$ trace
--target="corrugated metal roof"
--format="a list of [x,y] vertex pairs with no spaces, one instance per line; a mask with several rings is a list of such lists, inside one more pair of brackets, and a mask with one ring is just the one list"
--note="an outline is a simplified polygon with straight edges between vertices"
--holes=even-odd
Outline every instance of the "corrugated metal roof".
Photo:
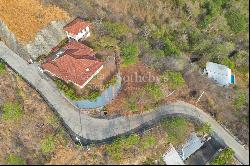
[[163,158],[164,162],[168,165],[185,165],[184,163],[175,149],[172,144],[169,144],[169,147],[166,152],[163,156]]
[[197,137],[196,133],[192,133],[190,138],[189,139],[182,147],[181,152],[180,150],[180,155],[183,160],[185,160],[200,148],[204,143],[204,142],[201,138]]

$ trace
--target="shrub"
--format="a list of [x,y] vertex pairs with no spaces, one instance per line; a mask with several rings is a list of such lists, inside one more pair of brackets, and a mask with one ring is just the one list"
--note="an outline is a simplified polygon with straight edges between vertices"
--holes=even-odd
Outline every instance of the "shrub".
[[211,134],[212,133],[212,129],[210,124],[208,123],[204,123],[199,129],[198,127],[198,132],[202,134],[202,135],[207,134]]
[[234,69],[235,67],[235,66],[234,62],[230,59],[226,57],[227,58],[224,58],[221,62],[221,64],[228,66],[230,69]]
[[195,29],[191,30],[188,34],[188,38],[189,46],[191,48],[195,47],[193,46],[197,44],[200,42],[202,36],[200,35],[202,35],[199,30],[194,28]]
[[98,97],[100,96],[101,92],[100,90],[91,88],[92,89],[86,89],[88,90],[88,94],[86,95],[78,95],[76,91],[73,87],[75,85],[69,84],[68,84],[58,79],[56,79],[55,82],[58,88],[59,89],[63,91],[67,97],[68,97],[72,100],[79,100],[83,99],[90,100],[94,100]]
[[111,79],[104,82],[104,87],[107,88],[110,86],[115,85],[117,81],[117,77],[115,76],[114,75]]
[[123,43],[122,43],[121,47],[121,51],[122,63],[125,65],[135,64],[137,60],[139,52],[138,47],[138,46],[133,43],[129,42],[125,42]]
[[100,37],[98,41],[96,41],[96,44],[99,46],[97,47],[104,48],[109,48],[116,47],[118,43],[118,42],[115,38],[108,36],[102,36],[104,37]]
[[247,24],[246,18],[239,12],[241,11],[236,11],[230,10],[232,11],[228,11],[225,15],[225,19],[226,18],[228,24],[232,30],[236,33],[242,32],[246,30]]
[[181,73],[179,72],[170,71],[166,71],[162,74],[161,78],[161,82],[163,83],[166,83],[167,85],[168,86],[173,89],[179,88],[180,87],[184,85],[185,83],[185,81]]
[[3,61],[0,59],[0,74],[4,73],[6,69],[6,67]]
[[124,35],[129,32],[130,32],[130,31],[129,27],[125,24],[121,23],[115,23],[108,21],[107,21],[103,23],[104,25],[104,27],[109,34],[110,36],[114,37],[118,37]]
[[163,128],[165,128],[167,132],[169,142],[173,142],[171,143],[176,144],[180,143],[185,140],[187,135],[189,134],[188,127],[188,122],[183,118],[179,117],[175,117],[173,118],[168,118],[164,119],[162,124]]
[[155,145],[156,143],[156,138],[154,136],[150,135],[146,136],[146,137],[142,139],[141,145],[142,149],[146,149],[151,147]]
[[123,146],[128,149],[129,148],[130,148],[135,145],[137,145],[139,143],[140,137],[136,134],[132,134],[126,138],[125,137],[122,141]]
[[7,159],[6,162],[8,165],[26,165],[26,161],[22,158],[13,154],[10,154]]
[[162,91],[160,86],[154,83],[149,83],[151,84],[147,84],[144,88],[144,91],[152,97],[154,101],[157,101],[163,98],[164,95]]
[[107,145],[106,148],[109,155],[113,160],[118,161],[121,159],[122,154],[121,150],[122,146],[121,147],[120,139],[116,139],[111,145]]
[[140,137],[136,134],[132,134],[126,138],[125,137],[121,138],[117,138],[112,144],[106,146],[107,151],[110,156],[113,160],[118,161],[121,159],[122,155],[124,149],[128,149],[133,147],[133,146],[138,144],[140,139]]
[[225,149],[218,154],[211,162],[210,164],[213,165],[226,165],[230,164],[233,160],[234,153],[232,149],[231,148],[227,148]]
[[165,55],[170,56],[179,56],[181,52],[180,51],[169,38],[165,37],[164,40],[164,49]]
[[246,92],[241,91],[243,92],[238,92],[238,94],[237,94],[235,99],[234,100],[234,105],[237,110],[238,110],[242,109],[245,105],[247,101],[247,97],[245,93]]
[[49,136],[43,139],[40,143],[40,147],[42,152],[45,153],[50,153],[54,151],[55,147],[55,141],[52,135]]
[[137,109],[137,105],[136,96],[131,96],[127,98],[126,104],[128,108],[131,112],[137,112],[138,110]]
[[16,103],[5,103],[3,106],[3,114],[2,116],[4,120],[17,120],[20,116],[21,118],[22,113],[22,109],[20,105]]

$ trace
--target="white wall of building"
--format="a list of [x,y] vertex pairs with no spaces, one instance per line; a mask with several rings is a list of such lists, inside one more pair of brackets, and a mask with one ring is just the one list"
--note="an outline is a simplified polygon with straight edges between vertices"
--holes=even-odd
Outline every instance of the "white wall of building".
[[210,62],[208,62],[206,66],[206,71],[208,75],[208,78],[210,78],[216,81],[218,84],[228,86],[231,82],[231,69],[230,69],[226,66],[223,65]]
[[71,34],[66,31],[67,36],[69,39],[73,39],[72,38],[77,41],[82,38],[86,38],[90,36],[90,30],[88,25],[87,27],[80,32],[76,35]]

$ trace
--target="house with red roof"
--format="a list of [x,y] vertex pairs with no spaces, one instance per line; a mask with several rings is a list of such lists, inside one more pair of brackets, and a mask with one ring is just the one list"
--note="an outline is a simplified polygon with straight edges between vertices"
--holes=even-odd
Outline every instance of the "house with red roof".
[[71,82],[77,86],[81,88],[82,88],[90,82],[93,78],[96,75],[100,72],[103,67],[103,62],[98,61],[95,56],[95,52],[90,48],[83,44],[73,40],[74,41],[70,41],[62,48],[54,53],[53,55],[46,60],[47,61],[40,66],[43,70],[43,71],[48,73],[53,76],[58,78],[66,82],[67,83]]
[[87,21],[85,21],[82,19],[78,17],[76,18],[71,22],[65,26],[64,26],[63,30],[66,32],[68,39],[73,39],[77,41],[78,41],[78,40],[83,38],[84,39],[90,36],[90,27],[91,23]]

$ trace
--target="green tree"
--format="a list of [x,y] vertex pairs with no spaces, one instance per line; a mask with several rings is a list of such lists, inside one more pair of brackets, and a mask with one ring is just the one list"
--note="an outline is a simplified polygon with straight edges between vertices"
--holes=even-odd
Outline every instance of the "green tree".
[[122,63],[125,65],[135,64],[137,60],[139,52],[138,46],[135,44],[131,42],[125,42],[121,44],[121,51]]

